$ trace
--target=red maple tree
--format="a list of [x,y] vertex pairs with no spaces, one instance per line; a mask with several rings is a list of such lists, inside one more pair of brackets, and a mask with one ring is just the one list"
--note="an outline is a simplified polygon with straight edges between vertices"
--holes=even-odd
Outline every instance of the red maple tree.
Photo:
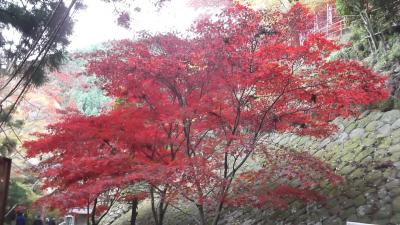
[[[199,211],[198,224],[217,224],[225,207],[244,205],[285,207],[289,199],[300,199],[306,201],[317,201],[323,197],[311,189],[322,182],[335,184],[340,180],[325,163],[306,154],[283,149],[277,150],[267,147],[263,140],[264,134],[285,132],[322,137],[334,132],[336,127],[330,123],[334,118],[356,115],[363,106],[386,98],[385,78],[364,67],[358,62],[339,59],[329,61],[326,57],[341,47],[319,35],[309,35],[301,45],[293,40],[294,30],[300,30],[308,25],[301,22],[302,16],[310,13],[300,5],[286,13],[265,14],[240,5],[224,10],[218,17],[199,21],[193,29],[193,38],[183,38],[173,34],[146,36],[137,41],[124,40],[114,43],[112,49],[99,51],[86,55],[90,60],[87,70],[105,79],[104,87],[110,95],[120,99],[122,103],[106,114],[91,117],[71,116],[59,123],[49,127],[49,133],[39,134],[37,140],[25,144],[30,156],[45,155],[49,158],[42,162],[41,173],[45,186],[54,188],[58,192],[78,193],[83,189],[88,193],[97,194],[115,188],[124,188],[136,183],[144,183],[148,186],[156,225],[162,224],[168,205],[179,199],[184,199],[195,204]],[[264,162],[258,167],[245,169],[251,156],[256,156]]]

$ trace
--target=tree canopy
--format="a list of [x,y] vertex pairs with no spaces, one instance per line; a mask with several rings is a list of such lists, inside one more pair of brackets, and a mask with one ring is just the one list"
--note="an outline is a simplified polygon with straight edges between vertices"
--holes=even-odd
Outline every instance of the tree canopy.
[[[69,43],[68,37],[72,32],[72,27],[73,23],[70,17],[70,9],[65,5],[63,1],[53,0],[55,1],[23,1],[19,2],[11,1],[2,1],[0,4],[0,22],[1,26],[0,35],[1,61],[2,75],[6,74],[10,75],[15,74],[24,74],[31,63],[36,67],[35,72],[30,75],[33,83],[40,84],[44,81],[44,66],[54,70],[60,65],[65,47]],[[10,36],[9,31],[16,31],[20,36]],[[35,62],[32,58],[36,56],[41,57],[43,60]],[[30,59],[25,58],[29,55]],[[21,66],[25,68],[17,68]]]
[[[97,197],[105,192],[127,187],[132,184],[143,183],[148,185],[147,195],[151,200],[155,223],[161,225],[168,206],[179,199],[195,204],[199,213],[196,221],[202,225],[208,223],[217,224],[224,208],[242,206],[284,208],[289,200],[318,201],[324,197],[313,188],[324,182],[335,185],[341,180],[327,164],[306,154],[286,149],[275,149],[266,146],[263,140],[264,135],[277,132],[292,132],[297,134],[323,137],[335,131],[336,127],[329,122],[339,116],[345,117],[358,114],[362,107],[386,98],[385,78],[356,62],[342,59],[327,60],[328,55],[342,47],[318,34],[308,35],[303,43],[299,43],[297,37],[308,25],[309,10],[298,3],[288,12],[271,12],[267,14],[239,5],[228,8],[214,18],[208,18],[198,21],[193,28],[194,37],[186,38],[175,34],[147,35],[137,41],[125,40],[114,42],[110,49],[96,51],[82,56],[89,60],[86,70],[104,79],[103,87],[108,95],[121,100],[111,111],[96,116],[70,115],[60,122],[49,126],[49,132],[37,134],[38,140],[24,143],[30,157],[41,156],[45,157],[37,171],[44,182],[44,188],[51,188],[55,191],[45,198],[54,206],[64,208],[89,205],[96,206]],[[242,170],[253,154],[263,159],[259,166],[249,170]]]
[[385,39],[383,35],[384,32],[392,32],[391,27],[397,25],[400,21],[400,5],[399,1],[395,0],[336,0],[336,6],[341,15],[346,17],[347,21],[355,24],[364,28],[370,41],[371,49],[372,51],[376,51],[379,46],[379,40],[385,45]]

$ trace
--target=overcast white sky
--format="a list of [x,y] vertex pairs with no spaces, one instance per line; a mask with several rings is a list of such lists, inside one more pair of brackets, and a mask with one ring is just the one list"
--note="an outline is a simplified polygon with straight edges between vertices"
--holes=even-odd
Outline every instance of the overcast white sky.
[[[128,30],[121,27],[116,24],[117,15],[115,13],[114,6],[109,3],[105,3],[101,1],[88,0],[84,2],[88,7],[74,15],[75,22],[73,35],[70,37],[71,43],[68,49],[73,50],[83,49],[109,40],[128,38],[134,37],[134,33],[138,31],[145,30],[152,32],[159,32],[178,31],[183,32],[190,27],[190,26],[201,12],[187,5],[187,1],[183,0],[172,0],[166,4],[159,10],[148,0],[135,0],[135,5],[131,7],[132,9],[137,6],[141,7],[141,12],[133,12],[131,16],[133,19],[131,24],[132,30]],[[118,10],[122,10],[120,7]]]

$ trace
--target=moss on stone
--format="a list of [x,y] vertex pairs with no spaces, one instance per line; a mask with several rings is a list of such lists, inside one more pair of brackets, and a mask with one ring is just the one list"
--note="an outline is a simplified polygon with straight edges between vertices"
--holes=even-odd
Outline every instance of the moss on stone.
[[358,178],[362,178],[365,174],[365,173],[364,169],[358,168],[356,169],[352,172],[349,174],[349,178],[353,178],[351,179]]
[[395,212],[397,213],[394,213],[390,219],[390,222],[395,224],[398,223],[399,223],[400,219],[400,212]]
[[393,211],[400,214],[400,196],[398,196],[394,198],[393,203]]
[[365,179],[369,182],[377,180],[382,178],[383,176],[382,172],[375,170],[372,171],[366,174]]
[[354,199],[353,203],[357,206],[364,205],[366,203],[366,199],[362,194],[360,195]]
[[[323,184],[319,190],[330,199],[320,209],[307,207],[307,216],[304,205],[297,205],[297,209],[290,217],[291,224],[318,224],[313,220],[318,221],[323,220],[322,224],[332,224],[330,220],[355,221],[369,223],[373,221],[381,221],[383,225],[393,221],[400,222],[400,174],[399,167],[393,166],[376,169],[377,165],[390,161],[394,163],[400,161],[400,111],[393,112],[371,112],[367,113],[357,120],[353,118],[335,120],[342,127],[336,135],[323,140],[315,140],[308,137],[294,138],[287,136],[283,137],[287,139],[292,143],[287,143],[285,147],[294,146],[301,146],[315,156],[320,158],[329,163],[344,177],[345,181],[336,188]],[[285,220],[285,218],[270,222],[272,223]],[[399,124],[394,127],[391,121]],[[304,148],[306,145],[313,150]]]
[[391,124],[395,122],[399,117],[400,119],[400,110],[393,110],[386,112],[382,115],[381,120],[383,122],[387,122],[385,123]]
[[349,133],[354,130],[357,126],[358,125],[354,122],[353,122],[349,124],[348,124],[345,129],[345,132]]
[[385,123],[378,121],[371,121],[365,128],[366,131],[371,132],[375,131]]
[[400,161],[400,152],[395,152],[391,154],[389,158],[390,160],[395,162]]
[[367,116],[365,117],[364,117],[361,119],[357,120],[357,128],[362,128],[366,127],[370,122],[371,124],[371,118]]
[[400,128],[392,131],[390,136],[394,139],[396,139],[400,138]]
[[395,196],[400,195],[400,186],[398,187],[393,188],[390,190],[390,194],[393,196]]
[[[380,219],[387,218],[391,216],[392,212],[392,206],[390,204],[386,204],[382,206],[381,206],[376,214],[376,217]],[[383,223],[378,223],[381,224]]]
[[343,148],[345,151],[349,151],[359,146],[360,145],[360,141],[358,140],[353,140],[351,139],[349,140],[345,142],[344,141]]
[[345,162],[345,161],[350,162],[354,161],[354,153],[348,152],[348,153],[342,156],[341,159],[341,160]]
[[379,144],[377,147],[380,148],[382,148],[386,149],[390,147],[392,140],[392,138],[390,137],[381,137],[383,138],[378,138],[380,139]]
[[392,169],[388,169],[383,172],[383,176],[386,178],[394,178],[396,175],[396,170]]
[[351,165],[348,165],[346,166],[339,171],[342,175],[347,175],[354,171],[355,169],[355,167]]
[[371,148],[367,148],[363,150],[358,152],[358,153],[354,158],[354,159],[356,162],[360,162],[364,160],[367,157],[371,155],[373,155],[374,151],[375,150]]
[[400,144],[395,144],[397,145],[393,145],[388,148],[388,151],[392,153],[399,152],[400,152]]
[[361,145],[364,146],[371,146],[376,142],[376,138],[374,137],[368,136],[364,138],[363,138],[361,142]]

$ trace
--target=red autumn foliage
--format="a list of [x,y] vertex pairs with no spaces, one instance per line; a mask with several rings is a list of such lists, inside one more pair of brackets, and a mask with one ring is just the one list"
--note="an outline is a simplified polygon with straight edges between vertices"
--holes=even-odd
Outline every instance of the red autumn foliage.
[[234,196],[229,203],[235,206],[246,204],[252,205],[263,208],[267,206],[279,208],[287,208],[290,201],[298,199],[308,202],[325,200],[325,196],[321,195],[318,191],[314,190],[323,180],[335,186],[342,180],[340,176],[336,175],[330,167],[308,153],[295,151],[284,149],[261,149],[258,156],[265,162],[260,168],[244,172],[239,175],[237,181],[234,186]]
[[[239,5],[223,11],[217,18],[199,21],[193,29],[195,38],[187,39],[171,34],[145,37],[137,41],[124,40],[114,43],[111,49],[85,55],[89,58],[88,71],[105,79],[104,87],[110,95],[124,100],[124,104],[105,114],[91,117],[73,116],[49,127],[49,133],[39,134],[37,140],[25,144],[31,157],[46,154],[48,159],[42,162],[40,170],[45,187],[55,188],[56,192],[68,194],[85,192],[89,195],[95,195],[114,188],[123,188],[136,183],[146,183],[150,188],[149,193],[154,207],[154,195],[158,194],[161,207],[154,209],[156,224],[162,224],[163,215],[169,203],[179,199],[185,199],[194,203],[199,210],[199,222],[204,225],[206,218],[214,217],[213,224],[217,224],[223,208],[227,205],[235,206],[242,205],[284,207],[289,199],[300,199],[306,201],[316,201],[323,198],[311,188],[322,183],[336,184],[340,180],[325,163],[308,155],[289,151],[268,149],[262,138],[267,133],[286,132],[323,137],[335,131],[335,126],[330,123],[335,117],[357,115],[361,107],[386,98],[385,79],[357,62],[344,60],[325,60],[328,55],[341,47],[317,34],[308,36],[302,44],[294,43],[294,30],[303,28],[302,22],[292,21],[308,13],[300,4],[286,14],[274,13],[275,18],[265,18],[265,14]],[[264,164],[258,168],[247,171],[242,169],[252,155],[264,158]],[[211,215],[206,215],[205,208],[211,211]]]

